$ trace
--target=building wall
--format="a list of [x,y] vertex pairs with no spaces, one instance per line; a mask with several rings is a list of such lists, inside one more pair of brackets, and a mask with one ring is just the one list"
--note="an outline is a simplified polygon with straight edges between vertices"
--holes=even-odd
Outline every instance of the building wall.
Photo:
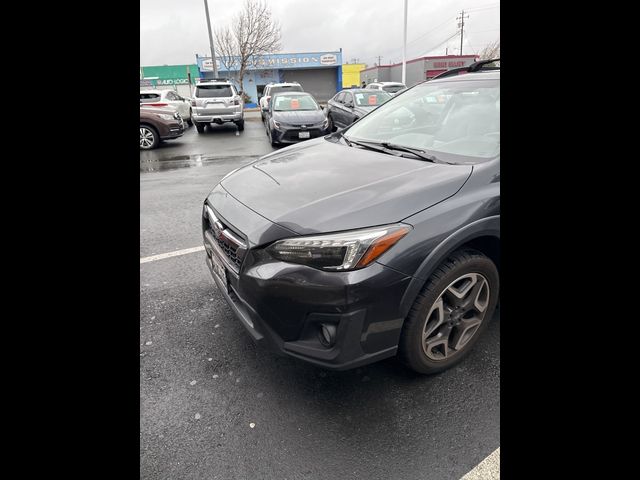
[[377,67],[373,67],[370,69],[364,70],[360,72],[361,84],[363,79],[367,84],[375,82],[386,81],[391,81],[390,76],[389,68],[385,66],[379,66]]
[[[448,56],[426,57],[408,61],[406,65],[406,85],[409,87],[414,85],[431,77],[450,69],[469,65],[475,61],[477,57],[473,55],[467,55],[463,56]],[[361,78],[365,80],[367,84],[377,81],[385,81],[402,82],[402,64],[395,64],[393,65],[384,65],[364,70],[360,72]]]
[[342,77],[343,75],[342,86],[344,88],[348,88],[361,85],[360,72],[365,68],[366,64],[342,64]]
[[184,91],[189,88],[189,72],[191,76],[191,85],[194,85],[199,75],[198,64],[192,64],[190,65],[174,65],[152,66],[140,66],[140,88],[151,88],[180,90]]
[[[258,58],[255,65],[251,65],[244,75],[242,89],[250,98],[250,103],[256,103],[258,99],[258,87],[271,82],[281,82],[288,78],[295,78],[295,72],[314,72],[305,75],[306,83],[314,83],[315,76],[328,84],[321,87],[317,85],[313,87],[324,97],[327,89],[333,89],[332,97],[338,89],[335,85],[342,85],[342,51],[327,51],[323,52],[268,54]],[[213,65],[210,57],[195,56],[198,67],[198,74],[201,79],[213,79]],[[237,81],[237,70],[238,58],[232,59],[229,70],[217,57],[218,77],[233,79]]]
[[324,69],[312,69],[286,70],[282,71],[285,82],[296,82],[300,83],[304,91],[310,93],[315,97],[317,101],[324,103],[333,97],[337,91],[342,90],[338,86],[338,81],[337,68],[328,68]]

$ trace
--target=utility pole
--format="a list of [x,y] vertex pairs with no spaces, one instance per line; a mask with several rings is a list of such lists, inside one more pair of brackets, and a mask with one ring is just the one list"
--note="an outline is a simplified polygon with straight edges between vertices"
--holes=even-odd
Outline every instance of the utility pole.
[[406,56],[407,34],[407,18],[408,4],[408,0],[404,0],[404,35],[403,46],[402,69],[402,83],[406,86]]
[[214,79],[218,77],[217,67],[215,55],[214,45],[211,27],[208,5],[208,0],[204,0],[208,30],[210,46],[211,55],[213,71],[213,77]]
[[376,65],[380,66],[381,64],[381,58],[383,57],[379,56],[377,57],[378,59],[378,64]]
[[462,10],[460,17],[455,18],[461,21],[457,24],[461,29],[460,51],[460,55],[462,55],[463,44],[464,24],[464,20],[469,17],[468,15],[465,17],[464,10]]

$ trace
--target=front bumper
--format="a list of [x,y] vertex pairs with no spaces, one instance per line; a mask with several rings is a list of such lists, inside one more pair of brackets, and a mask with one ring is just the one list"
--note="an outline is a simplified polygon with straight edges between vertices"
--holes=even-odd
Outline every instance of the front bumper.
[[[349,369],[395,355],[403,322],[400,305],[411,278],[377,263],[353,272],[326,272],[309,267],[282,262],[271,258],[264,250],[264,246],[249,248],[241,261],[229,255],[229,251],[209,225],[206,212],[203,217],[203,230],[207,264],[215,283],[236,316],[255,341],[273,351],[303,360],[322,367],[338,370]],[[331,347],[322,346],[319,334],[322,324],[335,326],[335,340]],[[213,264],[214,259],[225,268],[224,278],[217,274]]]
[[168,125],[168,132],[160,138],[163,140],[166,140],[170,139],[177,138],[183,135],[185,130],[185,125],[183,121],[179,122]]
[[[284,129],[279,129],[271,128],[271,135],[273,140],[278,143],[285,144],[293,144],[306,140],[324,136],[330,133],[329,129],[317,128],[284,127]],[[309,138],[300,138],[300,132],[305,132],[309,133]]]

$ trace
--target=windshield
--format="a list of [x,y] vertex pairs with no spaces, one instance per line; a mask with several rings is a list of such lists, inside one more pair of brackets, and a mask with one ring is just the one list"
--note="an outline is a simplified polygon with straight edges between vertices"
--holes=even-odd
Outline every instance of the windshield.
[[209,98],[230,97],[235,96],[230,85],[226,85],[205,85],[197,86],[196,91],[196,97],[201,98]]
[[356,106],[378,106],[388,101],[391,97],[389,94],[383,91],[375,91],[373,90],[368,92],[360,92],[354,93],[355,100]]
[[294,94],[290,95],[277,95],[274,99],[274,104],[273,111],[302,111],[319,110],[319,106],[311,96],[307,95],[297,95]]
[[344,131],[346,139],[356,141],[383,142],[422,150],[454,163],[471,163],[498,156],[500,151],[500,87],[499,80],[467,80],[436,83],[427,82],[410,89],[372,112]]
[[386,92],[391,93],[395,93],[405,88],[405,86],[403,85],[389,85],[387,86],[383,86],[383,90]]
[[290,85],[286,86],[280,86],[272,87],[270,90],[270,95],[272,96],[280,92],[290,91],[294,92],[297,91],[301,92],[303,91],[301,86],[297,85]]

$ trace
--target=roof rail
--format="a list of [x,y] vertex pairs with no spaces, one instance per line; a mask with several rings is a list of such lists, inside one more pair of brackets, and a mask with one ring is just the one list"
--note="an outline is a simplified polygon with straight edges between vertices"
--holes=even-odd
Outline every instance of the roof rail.
[[464,67],[455,68],[442,73],[430,79],[433,80],[460,74],[462,72],[469,73],[476,72],[482,70],[500,70],[500,66],[494,67],[489,67],[481,68],[485,65],[500,61],[500,58],[492,59],[478,61]]

